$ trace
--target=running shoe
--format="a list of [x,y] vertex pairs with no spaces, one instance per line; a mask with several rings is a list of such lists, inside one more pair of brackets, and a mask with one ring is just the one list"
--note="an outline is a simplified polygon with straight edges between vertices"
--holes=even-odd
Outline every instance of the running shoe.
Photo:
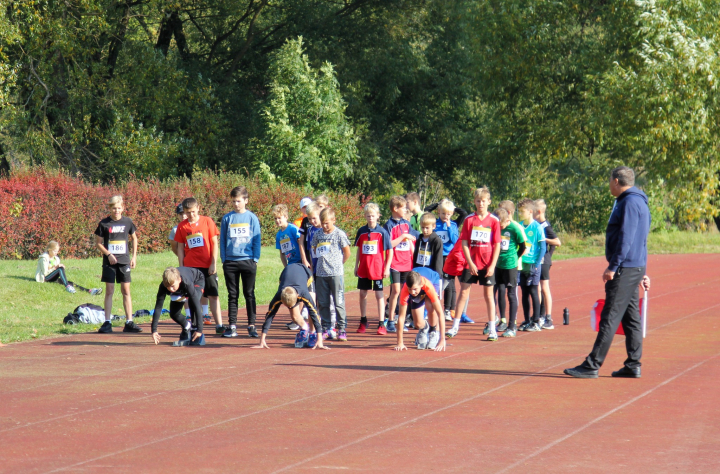
[[308,331],[306,330],[300,330],[297,334],[295,340],[295,347],[297,348],[301,348],[305,347],[308,343]]
[[466,315],[468,314],[463,313],[461,316],[461,323],[475,324],[473,323],[475,323],[471,318]]
[[446,321],[452,321],[453,319],[452,314],[451,316],[450,310],[446,309],[445,312],[444,316]]
[[453,327],[446,331],[446,337],[448,338],[452,338],[456,336],[458,332],[458,327],[457,329],[454,325]]
[[485,326],[483,331],[483,335],[489,335],[490,331],[490,328],[489,323],[485,323]]
[[75,288],[71,285],[68,285],[64,288],[66,288],[66,291],[72,294],[75,294],[76,292]]
[[502,333],[501,337],[511,338],[516,337],[516,330],[511,328],[509,328]]
[[546,330],[550,330],[554,329],[554,327],[553,322],[551,317],[547,317],[542,328],[542,329]]
[[498,325],[497,324],[496,330],[498,333],[502,333],[504,331],[508,328],[508,326],[506,322],[501,321]]
[[544,326],[545,322],[545,318],[543,317],[542,317],[537,320],[535,324],[538,326],[539,330],[542,330]]
[[212,321],[212,319],[210,315],[209,314],[205,314],[203,317],[204,326],[205,325],[209,325]]
[[293,321],[294,322],[287,323],[286,326],[288,330],[298,330],[300,327]]
[[347,335],[345,331],[346,330],[340,330],[338,336],[338,340],[343,341],[347,341]]
[[427,349],[434,350],[437,346],[439,344],[440,338],[440,334],[438,330],[434,330],[434,331],[428,333],[428,340]]
[[258,338],[259,336],[254,326],[249,326],[247,329],[250,338]]
[[425,350],[428,345],[428,339],[429,325],[425,324],[427,325],[417,333],[415,341],[418,350]]
[[307,345],[308,348],[313,348],[317,345],[318,341],[318,334],[316,333],[311,333],[308,338]]
[[143,329],[138,326],[134,321],[127,321],[124,326],[123,328],[123,332],[138,333],[143,332]]
[[224,334],[225,330],[225,327],[222,325],[217,326],[216,324],[215,329],[216,334]]
[[395,321],[388,321],[387,324],[387,332],[392,333],[396,333],[397,331],[396,325]]
[[176,347],[180,347],[189,346],[190,342],[190,335],[188,331],[184,329],[183,329],[180,334],[179,340],[172,342],[172,346]]
[[384,323],[385,322],[379,322],[377,333],[379,335],[386,335],[387,333],[387,329]]
[[93,288],[89,291],[89,295],[94,296],[102,294],[103,290],[104,289],[98,288]]
[[361,318],[361,321],[357,330],[357,333],[365,333],[367,328],[367,318]]
[[237,335],[236,328],[232,326],[227,326],[224,331],[222,337],[232,338],[237,337]]
[[330,328],[325,334],[324,332],[324,339],[326,334],[327,335],[327,339],[333,340],[338,338],[336,330],[334,328]]
[[409,329],[407,325],[404,325],[403,328],[403,332],[405,333],[409,332]]
[[521,324],[520,325],[518,329],[520,331],[527,331],[527,329],[530,325],[530,322],[526,321]]
[[110,321],[105,321],[100,328],[99,327],[98,333],[104,333],[102,334],[108,333],[112,333],[113,331],[112,325]]
[[203,333],[199,338],[193,341],[192,339],[189,344],[191,346],[205,346],[206,344],[205,337]]
[[329,337],[328,331],[324,330],[323,329],[322,336],[323,341],[327,340]]
[[530,323],[525,330],[527,332],[538,332],[541,330],[538,325],[539,324],[532,322],[534,323]]
[[494,332],[489,333],[487,340],[488,341],[494,342],[498,340],[498,335],[496,331],[492,331]]
[[416,329],[415,325],[414,324],[414,320],[413,320],[411,315],[408,315],[405,322],[405,328]]

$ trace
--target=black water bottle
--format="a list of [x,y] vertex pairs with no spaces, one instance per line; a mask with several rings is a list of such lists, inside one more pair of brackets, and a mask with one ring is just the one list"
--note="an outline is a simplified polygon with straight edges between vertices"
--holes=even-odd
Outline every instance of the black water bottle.
[[569,310],[568,308],[564,308],[563,313],[563,325],[569,325],[570,323],[570,317]]

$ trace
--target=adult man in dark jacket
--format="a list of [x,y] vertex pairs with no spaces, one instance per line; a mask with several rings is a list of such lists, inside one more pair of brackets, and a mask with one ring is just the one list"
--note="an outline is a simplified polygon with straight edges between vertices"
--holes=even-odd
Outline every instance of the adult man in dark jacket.
[[565,374],[580,378],[597,378],[599,369],[604,361],[618,327],[622,323],[626,338],[627,358],[622,369],[612,373],[613,377],[639,378],[641,374],[640,363],[642,352],[642,330],[639,312],[639,286],[642,282],[644,289],[649,289],[651,283],[645,273],[647,261],[647,238],[651,222],[647,196],[640,190],[634,186],[634,173],[632,169],[622,166],[612,170],[609,186],[611,194],[617,198],[606,229],[606,258],[609,265],[602,275],[605,283],[606,299],[601,316],[599,331],[592,351],[582,364],[574,368],[565,369]]

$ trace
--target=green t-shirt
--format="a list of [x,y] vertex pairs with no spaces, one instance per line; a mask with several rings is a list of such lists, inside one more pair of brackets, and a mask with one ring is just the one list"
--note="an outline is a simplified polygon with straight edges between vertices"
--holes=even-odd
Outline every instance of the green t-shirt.
[[519,244],[525,242],[524,233],[517,223],[511,222],[505,229],[501,229],[501,250],[496,267],[500,269],[510,269],[518,267],[518,255],[517,253]]
[[421,232],[420,225],[420,220],[423,214],[424,213],[420,212],[416,214],[411,216],[410,220],[410,224],[412,228],[418,232]]

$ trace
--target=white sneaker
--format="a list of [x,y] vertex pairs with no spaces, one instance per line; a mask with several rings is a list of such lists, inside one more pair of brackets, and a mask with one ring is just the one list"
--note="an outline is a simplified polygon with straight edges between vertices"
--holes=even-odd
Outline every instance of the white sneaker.
[[450,313],[450,310],[445,310],[445,320],[448,321],[453,321],[453,318]]
[[428,337],[429,325],[426,325],[423,329],[419,331],[416,337],[415,342],[418,350],[423,350],[427,348],[428,344]]
[[459,329],[457,327],[453,326],[448,330],[446,332],[446,337],[451,338],[456,336],[458,332]]
[[440,338],[440,334],[438,330],[436,330],[429,333],[428,340],[427,348],[431,350],[435,349],[439,343]]

